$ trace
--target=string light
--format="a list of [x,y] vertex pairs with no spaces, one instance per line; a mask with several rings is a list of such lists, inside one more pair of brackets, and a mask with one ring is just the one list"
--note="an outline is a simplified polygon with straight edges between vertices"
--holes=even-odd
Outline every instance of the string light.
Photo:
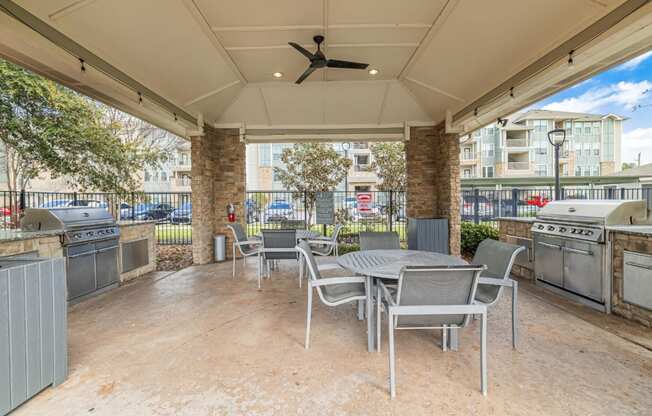
[[174,121],[177,122],[178,121],[177,114],[175,113],[173,113],[174,117]]
[[474,110],[474,116],[477,117],[478,115],[478,110],[477,106]]
[[141,92],[138,92],[138,97],[139,105],[142,105],[143,101],[143,100]]
[[515,98],[514,93],[514,87],[511,87],[510,90],[510,94],[509,92],[510,99],[514,99]]
[[574,50],[571,50],[569,53],[567,62],[569,67],[573,67],[574,65],[574,60],[573,58]]
[[85,64],[85,63],[84,59],[80,58],[79,59],[81,66],[81,71],[84,72],[86,71]]

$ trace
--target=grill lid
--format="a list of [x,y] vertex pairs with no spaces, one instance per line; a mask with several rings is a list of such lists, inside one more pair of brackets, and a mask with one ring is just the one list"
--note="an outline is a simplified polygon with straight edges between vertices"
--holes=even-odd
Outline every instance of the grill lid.
[[646,202],[642,200],[565,200],[561,201],[553,201],[549,203],[538,212],[537,219],[542,220],[562,221],[603,225],[613,225],[644,224],[648,222],[647,207]]
[[34,231],[67,230],[106,225],[114,225],[115,221],[109,212],[103,208],[79,207],[67,207],[65,208],[26,208],[21,223],[21,228],[28,231]]

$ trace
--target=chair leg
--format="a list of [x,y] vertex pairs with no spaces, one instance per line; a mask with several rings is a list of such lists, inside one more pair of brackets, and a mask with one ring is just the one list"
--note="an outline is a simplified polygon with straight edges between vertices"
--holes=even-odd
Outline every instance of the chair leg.
[[233,280],[235,278],[236,266],[236,250],[235,243],[233,243],[232,248],[232,276]]
[[448,329],[446,325],[444,325],[442,329],[442,349],[443,351],[447,351],[448,347]]
[[487,344],[486,346],[487,326],[487,317],[486,313],[483,313],[481,319],[481,349],[480,353],[481,357],[481,390],[483,395],[486,396],[487,394],[487,361],[486,352]]
[[312,296],[312,286],[311,288],[309,284],[308,289],[307,312],[306,326],[305,343],[305,349],[309,349],[310,336],[311,318]]
[[364,301],[362,300],[358,300],[357,303],[357,317],[360,321],[364,320]]
[[303,259],[299,259],[299,274],[298,278],[299,282],[299,288],[302,288],[303,269],[304,264]]
[[257,275],[258,285],[258,289],[262,288],[261,287],[261,282],[263,270],[263,262],[262,258],[259,253],[258,256],[258,271]]
[[517,345],[518,339],[518,321],[517,306],[517,302],[518,284],[515,280],[512,283],[512,339],[513,347],[515,350]]
[[381,287],[382,286],[378,285],[376,307],[376,347],[378,353],[381,349],[381,310],[382,302],[380,301],[381,297]]
[[395,380],[395,361],[394,328],[394,318],[390,311],[388,314],[388,333],[389,355],[389,361],[390,383],[390,396],[392,399],[396,397]]

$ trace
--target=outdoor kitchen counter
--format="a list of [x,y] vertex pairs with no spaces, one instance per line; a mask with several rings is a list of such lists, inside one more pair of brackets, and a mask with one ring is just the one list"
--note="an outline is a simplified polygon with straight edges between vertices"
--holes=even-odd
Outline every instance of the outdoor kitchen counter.
[[147,224],[151,224],[156,225],[154,224],[158,221],[156,220],[133,220],[135,221],[127,220],[120,220],[122,221],[117,221],[117,225],[122,228],[123,227],[137,226]]
[[652,225],[621,225],[617,226],[607,226],[606,229],[611,232],[630,234],[645,236],[652,238]]
[[496,220],[499,221],[511,221],[516,222],[527,223],[531,224],[535,221],[535,217],[497,217]]
[[32,231],[10,230],[0,230],[0,256],[11,256],[25,254],[36,254],[40,257],[44,257],[48,258],[55,257],[61,257],[63,254],[61,243],[61,239],[62,231]]
[[156,220],[143,220],[141,221],[122,221],[116,222],[120,229],[120,235],[119,239],[120,249],[119,262],[120,282],[125,282],[146,274],[156,269],[157,242],[156,235]]

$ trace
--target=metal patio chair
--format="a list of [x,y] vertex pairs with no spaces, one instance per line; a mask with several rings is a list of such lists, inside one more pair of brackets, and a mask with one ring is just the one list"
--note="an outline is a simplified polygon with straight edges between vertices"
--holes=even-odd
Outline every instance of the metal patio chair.
[[258,239],[247,239],[246,233],[243,227],[240,223],[227,224],[227,226],[232,232],[234,240],[232,246],[232,257],[233,261],[232,272],[232,278],[235,278],[236,270],[236,246],[242,257],[244,262],[246,262],[247,257],[258,255],[259,248],[262,244],[262,241]]
[[331,237],[321,237],[314,239],[310,239],[308,242],[314,255],[323,256],[328,256],[332,254],[338,257],[338,240],[339,234],[343,226],[340,224],[336,224]]
[[506,243],[490,239],[485,239],[479,245],[472,261],[473,264],[484,264],[488,268],[482,273],[475,298],[476,302],[490,307],[497,303],[501,296],[504,287],[511,287],[512,291],[512,340],[513,348],[516,348],[518,337],[517,296],[518,290],[518,283],[514,280],[510,278],[511,270],[517,256],[523,251],[525,251],[525,247]]
[[362,250],[398,249],[400,249],[400,240],[398,234],[395,232],[359,232],[360,248]]
[[335,306],[350,302],[360,301],[365,299],[367,289],[364,276],[322,278],[320,274],[309,243],[305,241],[301,241],[297,246],[297,249],[304,259],[308,270],[309,281],[308,288],[307,313],[305,340],[305,348],[309,350],[310,339],[311,317],[313,289],[316,289],[319,299],[326,305],[331,306]]
[[[267,277],[271,277],[271,267],[275,265],[278,260],[298,260],[299,256],[296,247],[297,240],[296,235],[296,230],[292,229],[267,229],[261,230],[262,236],[262,246],[259,250],[260,258],[261,272],[258,276],[258,286],[260,289],[261,279],[261,274],[265,273]],[[302,273],[300,269],[299,281]]]
[[[487,395],[486,338],[486,306],[474,302],[476,290],[481,273],[486,267],[479,265],[460,265],[458,266],[409,266],[402,269],[400,274],[397,289],[388,287],[381,281],[378,286],[378,297],[382,302],[388,316],[390,392],[392,398],[396,397],[395,346],[395,330],[424,329],[442,329],[442,347],[446,351],[446,335],[449,329],[464,328],[473,315],[481,315],[481,390],[483,395]],[[377,312],[378,328],[380,328],[380,301]],[[377,333],[379,347],[380,345],[380,329]]]

